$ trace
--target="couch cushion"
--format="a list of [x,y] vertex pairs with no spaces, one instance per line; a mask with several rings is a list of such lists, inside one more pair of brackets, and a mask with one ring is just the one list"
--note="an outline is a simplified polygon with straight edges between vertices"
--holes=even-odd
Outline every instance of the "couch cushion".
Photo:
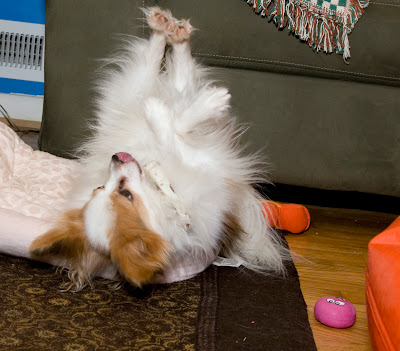
[[243,122],[251,123],[245,138],[252,146],[254,150],[263,149],[268,158],[272,182],[285,184],[332,190],[348,190],[394,196],[400,196],[400,150],[399,146],[400,120],[399,88],[395,87],[300,76],[229,68],[216,68],[216,76],[228,87],[232,96],[232,103],[234,111]]
[[195,6],[194,2],[177,0],[161,0],[157,2],[163,7],[171,9],[176,17],[192,18],[192,24],[200,29],[193,38],[194,52],[208,64],[220,66],[312,76],[400,86],[400,41],[397,36],[400,31],[400,0],[384,0],[371,3],[349,36],[351,48],[351,57],[349,66],[345,64],[341,55],[334,54],[316,53],[304,43],[288,34],[288,29],[278,30],[272,22],[268,23],[267,19],[255,14],[250,6],[243,0],[220,0],[216,2],[212,0],[202,0],[201,5]]

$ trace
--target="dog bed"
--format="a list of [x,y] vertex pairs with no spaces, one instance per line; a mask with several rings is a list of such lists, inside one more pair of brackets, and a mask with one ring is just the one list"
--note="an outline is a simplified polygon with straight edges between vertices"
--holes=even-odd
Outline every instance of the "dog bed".
[[[66,203],[66,197],[79,166],[76,161],[61,158],[42,151],[36,151],[22,141],[16,133],[4,124],[0,122],[0,220],[2,224],[0,228],[0,253],[21,257],[30,258],[29,251],[29,246],[34,239],[51,228],[61,213]],[[161,274],[154,278],[154,283],[169,283],[190,278],[201,272],[212,263],[213,259],[199,258],[195,260],[191,256],[179,258]],[[113,279],[116,273],[114,268],[110,267],[100,274],[103,278]],[[50,262],[57,265],[57,261]]]
[[399,304],[400,298],[400,217],[398,217],[387,229],[370,241],[368,249],[368,266],[366,276],[366,285],[367,309],[369,329],[373,345],[375,350],[386,351],[392,351],[397,350],[400,343],[400,336],[399,332],[400,322],[400,308]]
[[65,202],[65,195],[69,189],[76,166],[76,162],[54,156],[45,152],[35,151],[21,140],[16,133],[4,124],[0,122],[0,220],[2,224],[0,228],[0,251],[8,254],[25,257],[29,257],[29,246],[32,240],[49,229],[52,225],[52,219],[60,213]]

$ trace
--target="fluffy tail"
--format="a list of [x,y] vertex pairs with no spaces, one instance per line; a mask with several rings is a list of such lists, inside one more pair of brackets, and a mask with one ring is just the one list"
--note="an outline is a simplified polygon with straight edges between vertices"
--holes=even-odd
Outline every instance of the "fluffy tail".
[[224,253],[228,256],[242,262],[245,267],[258,271],[268,273],[276,273],[284,276],[286,272],[285,265],[285,261],[291,260],[290,252],[284,239],[274,229],[269,226],[268,222],[263,213],[262,198],[260,194],[248,184],[243,190],[237,193],[240,194],[240,202],[238,202],[233,214],[237,218],[241,233],[233,238],[226,247]]

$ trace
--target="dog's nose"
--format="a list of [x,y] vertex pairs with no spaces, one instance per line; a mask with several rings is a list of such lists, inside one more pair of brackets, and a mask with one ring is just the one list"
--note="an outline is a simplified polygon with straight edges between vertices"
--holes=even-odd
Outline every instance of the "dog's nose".
[[112,157],[112,160],[116,163],[123,163],[123,162],[115,153]]
[[137,167],[141,176],[143,173],[142,169],[141,167],[137,160],[128,153],[124,152],[121,152],[114,154],[112,157],[113,162],[120,164],[131,163],[133,162]]

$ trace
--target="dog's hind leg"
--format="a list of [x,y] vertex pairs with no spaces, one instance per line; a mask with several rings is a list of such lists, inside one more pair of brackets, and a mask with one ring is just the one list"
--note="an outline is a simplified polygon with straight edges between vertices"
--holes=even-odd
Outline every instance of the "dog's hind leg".
[[230,106],[229,104],[231,96],[226,88],[218,88],[209,84],[202,78],[204,71],[196,62],[192,55],[189,41],[193,28],[188,20],[177,20],[170,16],[171,20],[168,24],[166,32],[167,38],[172,47],[172,52],[167,57],[167,73],[173,86],[178,93],[182,94],[182,98],[192,102],[181,112],[181,114],[176,124],[176,132],[181,135],[191,131],[201,122],[211,119],[217,119],[225,115]]
[[165,52],[166,40],[165,36],[162,32],[154,31],[149,39],[147,44],[142,53],[142,58],[140,59],[142,63],[143,67],[143,71],[147,71],[151,75],[157,77],[160,73],[161,65]]
[[[153,33],[150,39],[150,52],[153,45],[155,48],[160,41],[159,37],[163,37],[165,42],[167,40],[174,47],[173,54],[173,63],[176,75],[174,81],[176,81],[176,87],[180,92],[186,84],[183,81],[192,75],[193,68],[187,66],[189,64],[193,65],[194,61],[191,55],[190,49],[188,41],[192,31],[192,27],[188,20],[178,20],[173,17],[169,11],[160,9],[159,7],[152,7],[144,11],[147,16],[147,21]],[[160,61],[161,60],[158,54],[155,60]],[[148,54],[149,58],[153,57],[152,54]],[[151,44],[155,41],[155,45]],[[162,54],[164,54],[164,50],[163,48]]]
[[172,46],[172,54],[168,57],[169,61],[167,65],[168,67],[168,75],[170,76],[175,88],[179,93],[183,92],[186,88],[190,88],[193,84],[193,80],[195,79],[195,72],[196,64],[192,56],[189,41],[193,28],[188,20],[177,20],[173,18],[167,32],[167,40]]
[[[152,30],[152,34],[148,40],[139,41],[135,41],[133,46],[127,48],[132,54],[130,59],[122,58],[122,63],[129,63],[125,66],[126,68],[125,81],[127,81],[128,91],[132,91],[133,86],[139,87],[140,91],[143,93],[147,91],[153,91],[153,83],[158,80],[167,42],[167,37],[166,32],[169,27],[170,19],[168,13],[162,11],[156,7],[151,8],[143,10],[146,15],[149,26]],[[132,81],[127,79],[126,77],[132,77]]]

